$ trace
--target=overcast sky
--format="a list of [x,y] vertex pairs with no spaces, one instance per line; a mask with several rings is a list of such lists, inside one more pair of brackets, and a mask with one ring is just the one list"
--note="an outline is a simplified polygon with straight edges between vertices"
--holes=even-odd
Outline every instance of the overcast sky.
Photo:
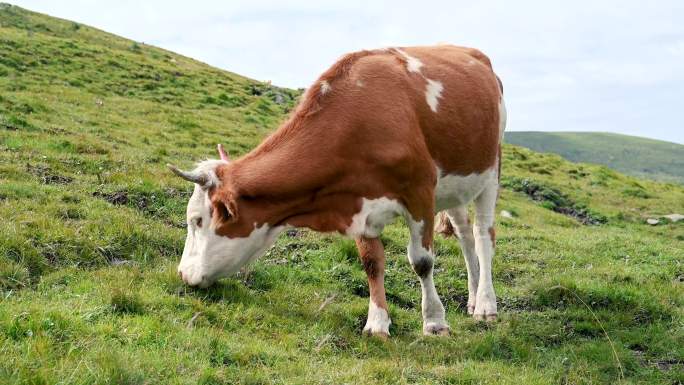
[[289,87],[306,87],[343,53],[359,49],[392,46],[425,45],[446,42],[480,48],[489,56],[504,84],[509,114],[509,130],[576,131],[608,131],[655,138],[684,143],[684,0],[634,1],[579,0],[565,1],[365,1],[346,0],[340,1],[182,1],[140,0],[132,1],[8,0],[24,8],[80,22],[132,39],[161,47],[258,80],[271,80],[274,84]]

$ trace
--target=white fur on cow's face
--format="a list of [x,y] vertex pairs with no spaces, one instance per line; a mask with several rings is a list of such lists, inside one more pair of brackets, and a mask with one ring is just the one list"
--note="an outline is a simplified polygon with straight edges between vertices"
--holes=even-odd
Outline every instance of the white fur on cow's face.
[[243,266],[260,256],[267,248],[271,246],[282,229],[281,227],[272,228],[265,224],[260,227],[255,226],[253,231],[246,237],[231,238],[218,235],[211,224],[210,208],[211,203],[207,192],[195,184],[195,189],[189,201],[187,209],[187,235],[183,254],[178,269],[180,275],[184,282],[192,286],[208,287],[217,279],[235,273]]

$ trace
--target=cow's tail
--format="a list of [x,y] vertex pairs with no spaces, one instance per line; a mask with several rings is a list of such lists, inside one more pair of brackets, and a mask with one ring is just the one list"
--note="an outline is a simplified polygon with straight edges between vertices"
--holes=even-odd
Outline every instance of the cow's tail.
[[434,232],[441,234],[445,237],[451,236],[455,234],[454,228],[445,211],[440,211],[437,215],[435,219],[435,223]]
[[507,112],[505,104],[504,97],[503,85],[499,77],[495,75],[499,85],[500,91],[499,117],[500,142],[502,142],[504,133],[506,127],[507,119]]
[[507,111],[504,99],[503,90],[503,85],[499,77],[497,75],[496,77],[499,84],[501,95],[500,93],[499,116],[499,145],[497,159],[497,176],[500,182],[501,173],[502,149],[504,134],[507,122]]

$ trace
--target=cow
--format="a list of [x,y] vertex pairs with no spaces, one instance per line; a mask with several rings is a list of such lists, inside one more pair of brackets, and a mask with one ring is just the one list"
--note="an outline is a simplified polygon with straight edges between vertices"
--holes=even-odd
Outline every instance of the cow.
[[[407,257],[421,284],[423,329],[425,335],[448,335],[450,330],[445,318],[445,310],[433,283],[435,221],[442,232],[458,236],[468,272],[468,313],[478,320],[494,321],[498,311],[490,272],[495,243],[494,214],[498,191],[501,157],[501,144],[506,118],[502,84],[492,69],[491,60],[477,49],[447,45],[366,50],[347,54],[326,70],[306,92],[288,119],[249,154],[232,161],[219,144],[220,159],[203,161],[191,172],[168,165],[175,174],[195,184],[187,208],[187,235],[178,273],[187,285],[207,287],[219,278],[234,273],[264,253],[284,229],[298,226],[320,232],[338,232],[354,239],[368,280],[370,296],[368,318],[362,333],[387,338],[391,322],[384,289],[385,257],[380,237],[383,227],[399,216],[405,218],[410,236]],[[467,206],[474,201],[475,222],[471,226]]]

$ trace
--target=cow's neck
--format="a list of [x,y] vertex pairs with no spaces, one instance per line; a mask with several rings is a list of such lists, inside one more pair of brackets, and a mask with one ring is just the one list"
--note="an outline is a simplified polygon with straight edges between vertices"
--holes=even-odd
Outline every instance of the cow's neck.
[[313,139],[316,129],[306,127],[310,130],[300,135],[296,132],[289,132],[287,138],[281,137],[270,138],[258,148],[243,158],[235,162],[232,174],[239,195],[249,197],[251,205],[257,206],[265,217],[262,221],[272,226],[279,225],[289,225],[299,227],[307,227],[317,231],[337,231],[344,232],[351,222],[351,217],[360,210],[360,198],[363,194],[363,183],[359,183],[358,178],[350,162],[337,155],[333,144]]

